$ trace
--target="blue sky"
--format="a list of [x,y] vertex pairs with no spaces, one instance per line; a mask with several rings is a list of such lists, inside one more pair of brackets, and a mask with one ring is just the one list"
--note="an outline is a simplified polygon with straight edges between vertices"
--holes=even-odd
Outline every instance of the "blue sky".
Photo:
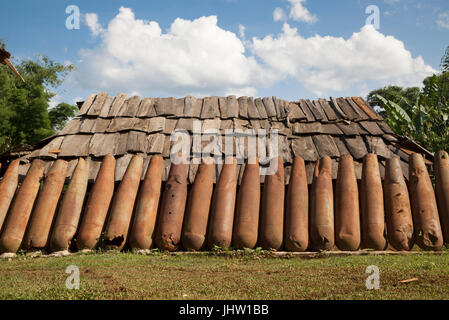
[[[111,94],[122,92],[145,96],[226,95],[226,94],[268,96],[274,95],[288,99],[361,95],[386,84],[418,85],[423,77],[439,70],[440,59],[449,43],[449,2],[445,0],[347,0],[343,1],[325,0],[151,0],[115,1],[53,0],[41,1],[27,0],[3,1],[0,16],[0,39],[6,41],[8,50],[17,58],[32,58],[41,53],[61,63],[74,63],[78,68],[57,91],[58,95],[53,102],[81,100],[91,92],[107,91]],[[70,5],[77,5],[81,13],[80,30],[66,29],[66,8]],[[380,28],[366,27],[366,8],[372,4],[379,8]]]

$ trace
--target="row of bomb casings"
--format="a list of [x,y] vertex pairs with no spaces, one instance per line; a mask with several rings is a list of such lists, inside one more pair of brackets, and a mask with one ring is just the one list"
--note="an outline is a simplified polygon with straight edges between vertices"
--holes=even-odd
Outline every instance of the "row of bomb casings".
[[276,174],[267,177],[261,191],[258,162],[247,164],[240,188],[237,188],[237,165],[234,158],[224,165],[215,188],[213,183],[214,163],[203,160],[189,193],[187,186],[187,164],[172,164],[161,198],[163,159],[158,156],[152,157],[144,181],[140,182],[144,159],[134,155],[114,196],[114,178],[115,160],[113,156],[106,156],[84,207],[88,178],[88,162],[80,159],[66,191],[62,194],[67,166],[65,161],[57,160],[49,172],[41,190],[39,191],[45,163],[35,159],[18,191],[18,160],[11,163],[0,185],[0,252],[17,252],[22,246],[25,250],[48,249],[55,251],[67,250],[73,238],[78,249],[92,249],[101,242],[104,247],[122,249],[127,243],[130,248],[145,249],[152,247],[173,251],[181,247],[188,250],[199,250],[205,247],[219,247],[253,248],[258,245],[265,249],[297,251],[316,250],[357,250],[363,247],[382,251],[389,243],[395,250],[410,250],[415,242],[424,250],[440,250],[444,240],[449,241],[449,157],[444,151],[436,154],[436,185],[439,210],[430,178],[421,155],[413,154],[410,158],[409,187],[405,182],[399,159],[395,157],[387,160],[384,185],[382,184],[376,155],[368,154],[364,160],[362,176],[359,187],[355,176],[353,160],[349,155],[340,158],[334,196],[331,160],[326,157],[317,162],[311,189],[308,188],[304,163],[300,157],[295,159],[288,187],[285,191],[283,163],[280,158]]

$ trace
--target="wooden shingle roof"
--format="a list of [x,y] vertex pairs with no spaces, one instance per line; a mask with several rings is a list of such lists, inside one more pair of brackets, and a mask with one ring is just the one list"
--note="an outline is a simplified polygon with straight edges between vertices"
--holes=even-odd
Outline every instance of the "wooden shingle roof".
[[[200,122],[203,131],[207,129],[217,129],[224,137],[226,129],[256,130],[263,129],[277,129],[279,134],[279,149],[285,163],[285,179],[288,181],[291,164],[295,156],[301,156],[306,162],[309,183],[311,183],[314,166],[318,159],[328,156],[332,158],[333,167],[337,168],[337,158],[348,153],[354,158],[357,176],[360,180],[363,157],[368,153],[373,153],[379,156],[382,177],[384,173],[384,161],[394,154],[400,155],[403,172],[408,172],[408,157],[411,152],[423,153],[430,160],[431,155],[411,140],[395,135],[386,123],[362,98],[356,97],[310,100],[288,101],[272,97],[259,98],[230,96],[197,98],[190,96],[180,99],[172,98],[144,98],[122,94],[113,97],[102,91],[102,93],[89,95],[81,106],[77,116],[68,123],[61,132],[36,145],[32,151],[21,158],[21,175],[25,174],[34,158],[39,158],[48,162],[48,169],[57,158],[69,161],[68,178],[72,174],[79,157],[87,158],[91,161],[89,179],[94,180],[98,172],[102,158],[108,154],[112,154],[117,158],[116,180],[121,180],[133,154],[139,154],[145,157],[148,164],[151,156],[157,154],[162,155],[166,161],[163,180],[166,180],[170,164],[170,134],[177,129],[184,129],[191,133],[195,120]],[[241,176],[244,168],[244,160],[248,155],[244,139],[234,138],[233,154],[242,156],[239,163]],[[269,139],[259,139],[258,144],[258,156],[263,157],[269,149]],[[198,165],[192,164],[190,169],[189,182],[193,182]],[[223,141],[217,156],[227,156]],[[217,164],[217,176],[221,169]],[[337,170],[333,171],[336,179]]]

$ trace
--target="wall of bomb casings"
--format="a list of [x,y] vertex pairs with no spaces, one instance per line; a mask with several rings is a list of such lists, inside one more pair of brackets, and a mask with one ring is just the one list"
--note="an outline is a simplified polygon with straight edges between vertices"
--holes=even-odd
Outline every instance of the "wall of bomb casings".
[[406,182],[398,157],[387,159],[385,167],[385,179],[381,180],[377,156],[369,153],[364,159],[361,179],[357,180],[351,156],[342,156],[338,162],[337,179],[332,179],[331,159],[323,158],[316,163],[312,184],[307,184],[304,160],[295,158],[288,181],[285,181],[282,159],[278,159],[279,171],[261,180],[257,159],[246,165],[239,185],[235,158],[223,165],[220,176],[215,178],[215,165],[203,159],[192,185],[187,183],[188,165],[171,165],[166,183],[162,181],[164,162],[160,156],[153,156],[142,180],[143,159],[137,155],[133,157],[122,180],[115,183],[115,158],[110,155],[104,158],[95,182],[88,183],[88,161],[80,159],[69,182],[65,181],[67,162],[56,160],[44,179],[45,162],[38,159],[34,160],[24,180],[19,183],[18,173],[19,161],[13,161],[5,172],[0,183],[0,252],[16,252],[20,249],[31,251],[39,250],[52,251],[92,249],[100,247],[117,250],[158,248],[166,251],[187,250],[207,250],[216,247],[257,248],[302,252],[328,250],[356,251],[362,249],[410,251],[416,246],[424,250],[440,251],[444,243],[449,243],[449,156],[444,152],[436,152],[434,165],[435,189],[421,154],[410,155],[408,177]]

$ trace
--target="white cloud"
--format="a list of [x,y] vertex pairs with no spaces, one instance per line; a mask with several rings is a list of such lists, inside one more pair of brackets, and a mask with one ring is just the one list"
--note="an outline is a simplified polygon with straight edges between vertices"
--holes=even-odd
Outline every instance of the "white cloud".
[[425,64],[422,57],[413,58],[411,54],[405,47],[403,42],[391,36],[385,36],[370,25],[363,27],[360,31],[355,33],[348,39],[318,35],[308,38],[302,37],[296,29],[285,23],[283,27],[283,32],[276,37],[268,36],[262,39],[253,38],[252,52],[263,60],[267,66],[286,76],[294,78],[311,91],[320,96],[335,92],[340,92],[357,87],[361,90],[369,82],[379,86],[394,83],[400,85],[419,85],[424,77],[436,71],[431,67]]
[[246,30],[245,26],[244,26],[240,24],[239,27],[239,35],[242,40],[245,40],[245,28]]
[[347,39],[337,37],[316,35],[306,38],[285,22],[281,34],[244,40],[244,26],[239,27],[240,38],[234,33],[218,27],[216,16],[202,17],[192,21],[177,18],[164,33],[157,22],[136,19],[131,9],[122,8],[103,31],[96,49],[81,49],[76,76],[78,86],[92,91],[105,90],[112,94],[119,92],[131,93],[136,92],[143,96],[227,95],[256,95],[258,89],[270,87],[286,79],[292,79],[315,94],[323,97],[332,94],[356,94],[390,84],[407,86],[420,85],[423,78],[436,71],[424,62],[423,57],[414,57],[405,47],[403,42],[391,36],[384,35],[369,25],[364,27]]
[[441,28],[449,29],[449,12],[445,12],[440,14],[439,14],[438,18],[437,23]]
[[305,1],[307,0],[288,0],[292,6],[290,12],[289,17],[294,20],[297,21],[302,21],[308,23],[314,23],[318,20],[316,16],[316,15],[310,13],[308,9],[304,7],[303,3],[307,2]]
[[86,24],[89,28],[94,36],[98,36],[100,34],[104,32],[104,30],[98,20],[98,15],[94,13],[86,13],[85,16],[85,20]]
[[150,93],[159,93],[183,95],[193,92],[203,92],[223,94],[231,89],[238,90],[244,88],[269,85],[273,83],[272,75],[264,71],[252,56],[245,56],[245,47],[236,34],[220,28],[217,24],[217,16],[202,17],[192,21],[177,18],[165,34],[157,22],[136,19],[131,9],[122,7],[116,17],[111,20],[101,39],[101,46],[92,50],[80,50],[81,60],[78,64],[80,69],[79,83],[85,87],[106,89],[114,92],[136,90],[146,95]]
[[384,2],[390,5],[393,5],[400,2],[400,0],[384,0]]
[[284,10],[281,8],[277,7],[273,12],[273,19],[275,22],[280,21],[284,21],[286,20],[286,16]]

